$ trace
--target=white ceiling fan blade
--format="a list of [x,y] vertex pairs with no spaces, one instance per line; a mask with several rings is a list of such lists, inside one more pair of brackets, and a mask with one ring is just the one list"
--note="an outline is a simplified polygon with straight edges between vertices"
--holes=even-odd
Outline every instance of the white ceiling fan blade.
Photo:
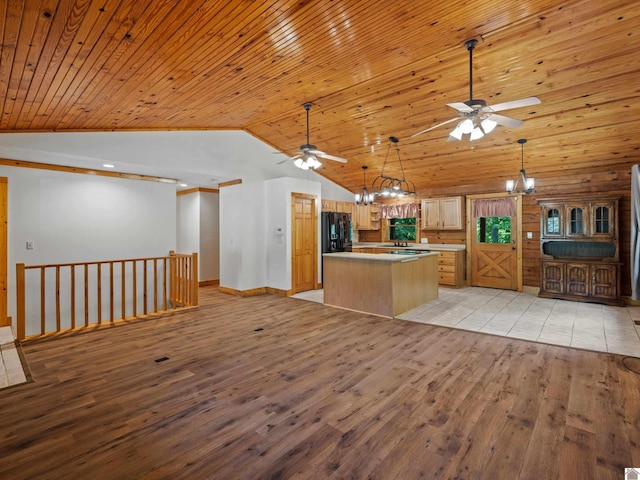
[[505,126],[511,128],[516,128],[523,124],[524,121],[517,119],[501,115],[495,114],[491,114],[486,118],[493,121],[500,125]]
[[494,105],[488,106],[486,110],[495,111],[493,112],[501,111],[509,109],[523,107],[542,103],[537,97],[528,97],[522,99],[501,103]]
[[319,157],[324,158],[330,160],[346,163],[347,161],[346,159],[328,154],[322,151],[315,149],[311,150],[308,150],[308,152]]
[[343,163],[347,163],[347,159],[340,157],[335,156],[324,153],[320,154],[317,155],[322,158],[339,162]]
[[433,126],[418,132],[410,136],[412,137],[412,138],[429,131],[435,129],[439,127],[457,120],[460,120],[460,117],[456,117],[446,121]]
[[456,102],[452,103],[449,103],[446,105],[460,112],[467,113],[472,112],[474,109],[466,104],[461,102]]

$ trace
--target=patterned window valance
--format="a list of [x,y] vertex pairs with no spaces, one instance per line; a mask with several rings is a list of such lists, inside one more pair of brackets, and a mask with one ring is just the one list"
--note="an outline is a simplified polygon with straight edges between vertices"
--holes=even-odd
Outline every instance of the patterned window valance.
[[516,215],[515,201],[513,197],[504,197],[506,198],[492,199],[477,199],[473,201],[473,218],[486,217],[494,217],[507,216],[512,217]]
[[381,205],[378,207],[380,219],[381,218],[391,219],[396,218],[419,218],[420,214],[420,204],[416,203],[407,203],[409,204],[386,205]]

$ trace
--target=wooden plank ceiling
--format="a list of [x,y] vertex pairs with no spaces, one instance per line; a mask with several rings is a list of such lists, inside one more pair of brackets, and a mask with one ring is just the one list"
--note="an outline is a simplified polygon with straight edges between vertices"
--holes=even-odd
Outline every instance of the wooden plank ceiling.
[[[2,106],[0,132],[115,130],[244,129],[279,150],[293,155],[306,140],[306,114],[302,104],[310,101],[310,142],[327,153],[348,158],[348,164],[326,161],[318,172],[353,192],[362,188],[362,165],[367,165],[370,180],[382,170],[389,136],[397,136],[406,176],[419,189],[498,182],[517,176],[521,161],[519,138],[528,138],[523,154],[528,175],[540,178],[626,168],[640,160],[638,134],[640,114],[640,58],[637,41],[640,34],[640,4],[636,1],[474,0],[459,2],[369,0],[365,1],[245,0],[5,0],[0,8],[0,102]],[[456,122],[412,138],[414,133],[457,116],[447,103],[469,100],[469,54],[463,43],[472,37],[480,40],[473,54],[473,96],[492,104],[536,95],[543,103],[500,113],[526,121],[517,130],[501,126],[479,141],[446,141]],[[396,157],[389,157],[387,173],[398,176]]]

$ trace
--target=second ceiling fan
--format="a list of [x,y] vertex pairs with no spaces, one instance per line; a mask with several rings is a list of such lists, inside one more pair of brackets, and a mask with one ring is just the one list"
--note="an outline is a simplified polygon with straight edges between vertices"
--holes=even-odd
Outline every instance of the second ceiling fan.
[[470,93],[468,101],[446,104],[457,111],[458,115],[451,119],[418,132],[411,136],[414,137],[439,127],[455,121],[460,121],[450,133],[448,140],[461,140],[464,134],[468,134],[471,141],[478,139],[489,133],[498,125],[515,128],[523,124],[522,120],[517,119],[497,114],[495,112],[538,104],[542,102],[535,96],[488,106],[484,100],[473,98],[473,76],[472,53],[479,40],[476,39],[470,39],[464,44],[469,53],[469,59]]
[[306,111],[306,144],[300,146],[300,152],[292,157],[291,158],[297,167],[306,170],[319,168],[322,165],[317,157],[321,158],[345,163],[348,161],[343,158],[331,155],[317,149],[316,146],[309,143],[309,114],[312,104],[310,103],[304,103],[304,107]]

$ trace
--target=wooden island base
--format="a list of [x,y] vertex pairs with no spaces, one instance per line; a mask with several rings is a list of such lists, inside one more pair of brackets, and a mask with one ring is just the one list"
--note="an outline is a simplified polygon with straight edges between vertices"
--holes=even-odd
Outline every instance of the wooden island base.
[[413,255],[375,254],[343,252],[323,255],[324,281],[324,304],[389,317],[393,317],[438,298],[438,252],[429,252]]

